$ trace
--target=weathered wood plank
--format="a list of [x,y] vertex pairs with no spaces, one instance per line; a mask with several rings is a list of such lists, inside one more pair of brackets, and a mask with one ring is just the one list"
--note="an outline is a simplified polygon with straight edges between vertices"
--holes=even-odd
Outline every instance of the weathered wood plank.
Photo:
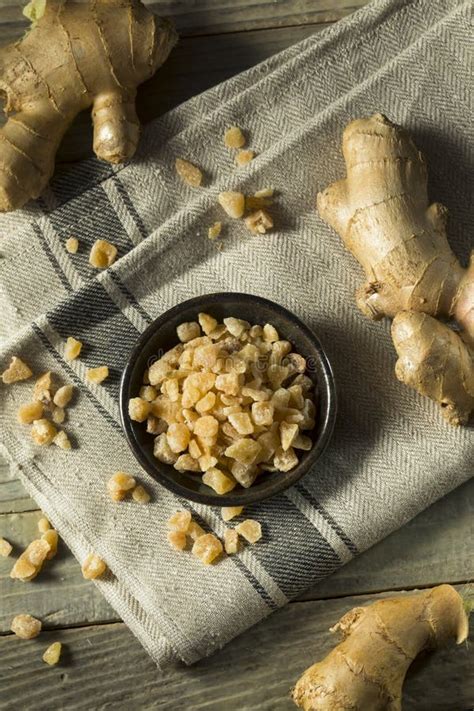
[[[156,14],[172,17],[180,34],[184,36],[225,33],[324,22],[334,22],[367,3],[367,0],[254,0],[250,3],[246,0],[201,0],[193,2],[186,0],[145,0],[145,4],[151,7]],[[22,14],[22,8],[26,4],[24,0],[0,0],[0,25],[13,25],[18,32],[28,23]]]
[[51,561],[46,562],[40,575],[31,582],[24,583],[10,578],[9,574],[15,559],[31,540],[38,537],[37,521],[40,517],[40,511],[0,516],[0,537],[6,538],[15,548],[8,558],[0,558],[0,634],[9,630],[12,617],[21,612],[27,612],[39,618],[49,627],[54,627],[117,620],[117,615],[96,587],[82,577],[79,564],[64,543],[60,543],[57,556]]
[[[29,642],[19,640],[11,635],[0,637],[0,689],[0,709],[96,709],[185,709],[213,711],[228,709],[235,711],[289,711],[294,707],[289,698],[289,690],[306,667],[326,654],[334,642],[327,629],[345,612],[355,605],[366,604],[380,595],[319,602],[303,602],[288,606],[229,644],[224,650],[190,668],[177,666],[160,673],[123,624],[113,624],[42,633],[40,637]],[[416,665],[417,673],[410,674],[405,686],[404,711],[459,711],[474,706],[474,649],[464,645],[437,652]],[[40,657],[46,646],[57,639],[65,645],[63,663],[55,668],[46,668]]]

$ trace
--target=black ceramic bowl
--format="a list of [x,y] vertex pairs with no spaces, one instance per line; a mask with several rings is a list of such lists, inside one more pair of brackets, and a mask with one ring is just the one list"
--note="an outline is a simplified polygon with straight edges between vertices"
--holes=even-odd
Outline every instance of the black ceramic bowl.
[[[336,395],[333,374],[325,353],[317,337],[294,315],[281,306],[266,299],[253,295],[237,293],[216,293],[196,297],[173,307],[150,325],[139,338],[123,372],[120,390],[120,408],[122,424],[129,444],[135,456],[144,469],[161,484],[178,495],[203,504],[219,506],[231,506],[246,505],[267,498],[281,492],[294,484],[311,469],[324,450],[331,436],[336,416]],[[276,327],[282,339],[288,340],[294,345],[294,350],[304,356],[308,363],[307,375],[314,380],[317,397],[317,416],[314,431],[305,433],[313,439],[314,444],[310,451],[298,452],[300,460],[297,466],[289,472],[265,473],[259,476],[253,486],[247,489],[238,486],[226,495],[220,496],[202,482],[200,475],[189,472],[179,472],[169,465],[163,464],[153,456],[153,436],[146,433],[145,423],[132,422],[128,416],[128,402],[131,397],[137,397],[142,383],[143,373],[156,357],[177,344],[176,327],[183,322],[196,321],[199,312],[209,313],[219,321],[229,316],[245,319],[253,324],[270,323]]]

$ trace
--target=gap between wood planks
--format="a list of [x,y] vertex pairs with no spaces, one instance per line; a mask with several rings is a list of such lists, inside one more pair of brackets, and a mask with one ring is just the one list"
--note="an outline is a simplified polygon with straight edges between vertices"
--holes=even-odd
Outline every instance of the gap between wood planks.
[[[346,600],[351,600],[351,607],[357,606],[357,599],[370,598],[380,596],[390,596],[402,593],[409,593],[432,588],[442,584],[448,584],[456,587],[461,595],[473,588],[474,591],[474,580],[461,580],[447,581],[443,580],[438,582],[387,588],[375,591],[360,591],[355,594],[345,595],[334,594],[333,596],[321,598],[314,598],[306,600],[302,599],[290,600],[288,604],[295,606],[307,606],[316,603],[328,603]],[[47,632],[61,631],[73,629],[77,630],[94,627],[100,627],[121,624],[125,624],[120,617],[116,618],[83,622],[53,625],[43,622],[43,630]],[[14,633],[9,630],[0,631],[0,638],[14,636]]]

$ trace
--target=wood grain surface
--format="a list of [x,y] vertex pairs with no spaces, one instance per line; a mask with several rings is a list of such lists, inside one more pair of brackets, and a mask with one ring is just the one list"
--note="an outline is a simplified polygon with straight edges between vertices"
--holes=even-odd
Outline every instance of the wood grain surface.
[[[295,708],[289,698],[290,690],[304,669],[327,652],[334,643],[328,629],[346,610],[382,597],[378,595],[295,603],[277,612],[232,642],[223,650],[189,668],[177,666],[160,673],[123,624],[96,625],[44,633],[33,641],[22,641],[12,636],[0,637],[0,686],[2,690],[0,709],[32,709],[153,709],[205,711],[290,711]],[[434,653],[419,660],[404,687],[404,711],[460,711],[468,708],[474,697],[474,677],[467,674],[472,665],[472,652],[466,644]],[[49,668],[40,660],[44,650],[53,640],[64,643],[64,660],[58,667]]]

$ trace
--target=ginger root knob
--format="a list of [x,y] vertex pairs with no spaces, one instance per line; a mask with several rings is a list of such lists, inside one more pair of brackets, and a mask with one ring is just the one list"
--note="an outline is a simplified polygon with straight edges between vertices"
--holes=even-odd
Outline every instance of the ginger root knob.
[[21,40],[0,49],[0,93],[6,97],[7,122],[0,132],[1,159],[0,164],[0,212],[19,208],[30,199],[40,195],[53,173],[56,152],[65,132],[79,112],[93,106],[94,148],[97,157],[112,163],[122,162],[132,157],[138,142],[139,124],[135,108],[136,87],[150,77],[166,59],[177,38],[171,23],[155,16],[138,0],[70,0],[32,0],[26,12],[32,21],[31,29]]
[[469,625],[462,598],[452,586],[444,584],[418,594],[380,600],[366,607],[354,608],[344,615],[330,632],[341,632],[343,640],[321,661],[308,668],[296,683],[292,697],[297,706],[307,711],[394,711],[401,711],[402,687],[408,668],[417,655],[424,649],[435,649],[453,642],[460,644],[467,639]]

